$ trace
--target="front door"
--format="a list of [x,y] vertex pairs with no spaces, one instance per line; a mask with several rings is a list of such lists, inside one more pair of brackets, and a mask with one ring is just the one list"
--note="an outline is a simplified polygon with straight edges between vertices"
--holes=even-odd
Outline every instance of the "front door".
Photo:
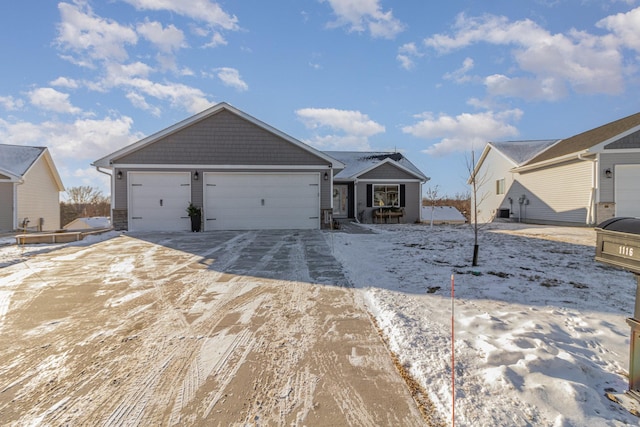
[[348,215],[348,185],[337,184],[339,185],[334,185],[333,194],[333,216],[336,218],[346,218]]

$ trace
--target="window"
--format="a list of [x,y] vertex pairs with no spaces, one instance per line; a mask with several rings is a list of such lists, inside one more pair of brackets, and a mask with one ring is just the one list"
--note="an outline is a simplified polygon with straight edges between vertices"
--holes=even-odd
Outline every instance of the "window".
[[399,185],[377,185],[373,184],[373,196],[374,206],[400,206]]
[[504,194],[505,192],[505,180],[503,177],[502,179],[496,180],[496,194],[499,195]]

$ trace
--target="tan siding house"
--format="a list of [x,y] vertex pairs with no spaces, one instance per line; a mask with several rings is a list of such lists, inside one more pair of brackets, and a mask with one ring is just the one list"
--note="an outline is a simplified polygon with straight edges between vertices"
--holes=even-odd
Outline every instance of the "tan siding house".
[[[627,216],[640,217],[640,197],[638,193],[640,178],[640,113],[598,127],[566,139],[543,141],[516,141],[487,144],[468,183],[475,177],[482,190],[477,192],[478,222],[488,222],[498,218],[509,218],[514,221],[546,224],[595,225],[614,216]],[[505,175],[504,193],[498,195],[494,180]],[[501,157],[510,160],[506,162],[500,161]],[[482,177],[490,177],[484,183]]]
[[61,229],[60,218],[59,193],[64,190],[60,177],[47,148],[43,147],[30,147],[0,144],[0,190],[0,230],[6,231],[19,229],[25,226],[30,230],[47,231]]

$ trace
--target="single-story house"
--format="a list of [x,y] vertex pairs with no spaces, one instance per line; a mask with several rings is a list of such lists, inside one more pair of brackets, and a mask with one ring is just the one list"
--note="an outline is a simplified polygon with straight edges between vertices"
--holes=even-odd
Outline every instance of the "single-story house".
[[[402,217],[397,219],[402,222],[409,223],[420,222],[420,208],[422,193],[422,184],[430,180],[401,153],[393,152],[365,152],[343,151],[328,151],[324,152],[342,163],[346,166],[333,177],[333,216],[338,219],[347,218],[356,219],[361,222],[367,223],[376,222],[375,214],[381,210],[401,208]],[[379,220],[385,220],[384,213]]]
[[[111,218],[113,227],[118,230],[127,229],[131,231],[158,230],[177,231],[191,229],[187,208],[190,203],[202,209],[202,227],[203,231],[258,229],[315,229],[331,226],[335,200],[339,199],[335,192],[338,176],[341,187],[338,193],[345,192],[351,211],[344,210],[346,216],[354,215],[356,208],[363,211],[384,195],[388,207],[406,205],[406,221],[419,218],[420,184],[425,178],[415,167],[411,168],[405,160],[384,157],[376,158],[369,168],[348,176],[340,175],[348,167],[344,162],[328,153],[317,150],[226,103],[219,103],[208,109],[106,156],[91,164],[101,171],[110,170],[112,194]],[[398,193],[393,199],[392,188]]]
[[60,206],[59,202],[60,192],[65,190],[63,184],[47,147],[20,146],[16,145],[0,144],[0,231],[12,231],[20,229],[43,231],[57,230],[61,227],[60,220]]
[[68,230],[79,230],[102,229],[107,229],[111,227],[110,218],[108,217],[81,217],[73,220],[64,226],[63,229]]
[[442,224],[466,224],[466,217],[454,206],[422,206],[421,211],[421,221],[425,223]]
[[[640,131],[640,112],[565,139],[532,141],[489,142],[485,147],[468,182],[472,184],[475,176],[478,222],[489,222],[497,218],[509,218],[514,221],[545,224],[574,225],[595,225],[607,219],[619,216],[640,217]],[[472,207],[474,195],[472,190]]]

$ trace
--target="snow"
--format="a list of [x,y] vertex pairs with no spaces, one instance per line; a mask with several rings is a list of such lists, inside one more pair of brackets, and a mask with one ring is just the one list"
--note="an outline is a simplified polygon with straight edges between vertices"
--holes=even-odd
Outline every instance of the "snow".
[[455,346],[455,412],[457,424],[479,426],[596,426],[637,425],[639,419],[606,398],[605,392],[626,390],[630,330],[624,319],[633,315],[636,282],[633,275],[595,262],[595,230],[585,228],[545,227],[504,223],[491,225],[480,232],[480,267],[471,267],[474,234],[468,225],[450,226],[381,225],[372,227],[378,234],[354,235],[335,233],[331,242],[334,255],[345,265],[350,280],[362,294],[392,348],[417,380],[431,393],[430,397],[444,420],[449,420],[451,412],[451,275],[455,284],[454,312]]
[[[427,391],[444,423],[449,424],[452,410],[451,387],[451,324],[453,313],[455,334],[455,413],[457,426],[609,426],[638,425],[639,419],[604,396],[609,391],[622,392],[628,388],[629,328],[624,319],[633,315],[636,283],[633,274],[595,262],[595,230],[587,228],[565,228],[503,223],[489,225],[480,231],[479,267],[472,267],[473,231],[469,225],[366,225],[374,234],[325,233],[327,244],[373,315],[388,341],[390,348]],[[114,231],[64,245],[0,245],[0,267],[24,261],[32,255],[70,245],[84,246],[119,235]],[[6,314],[13,287],[22,277],[15,276],[3,283],[0,298],[0,320]],[[111,272],[116,279],[127,275],[129,264],[125,258]],[[29,268],[20,274],[38,274],[38,270],[47,268],[45,264],[29,263]],[[359,362],[359,355],[354,348],[349,359],[356,366]],[[455,299],[450,298],[452,276],[455,283]],[[242,309],[252,311],[259,302],[254,301]],[[212,365],[219,356],[210,354]]]
[[44,151],[44,147],[35,147],[0,144],[0,168],[13,174],[19,176],[24,175],[28,169],[38,157]]
[[434,224],[444,223],[455,224],[462,224],[466,222],[466,219],[458,209],[452,206],[421,206],[421,221],[430,223],[433,219]]

